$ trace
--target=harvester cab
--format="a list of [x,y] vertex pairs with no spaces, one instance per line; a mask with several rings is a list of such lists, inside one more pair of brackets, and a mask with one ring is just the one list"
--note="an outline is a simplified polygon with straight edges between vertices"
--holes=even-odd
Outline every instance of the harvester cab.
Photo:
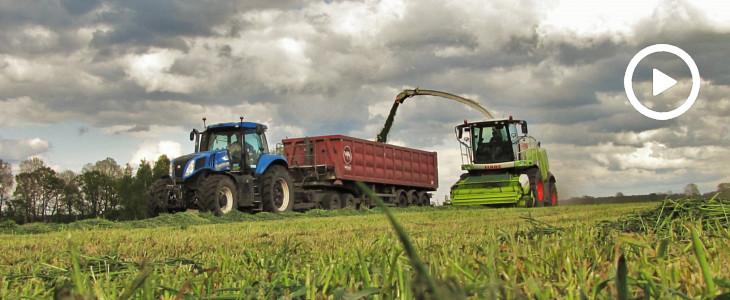
[[194,129],[190,134],[190,140],[195,142],[195,152],[171,160],[169,175],[154,182],[150,189],[148,199],[148,216],[155,216],[161,213],[197,209],[201,211],[209,211],[219,216],[235,209],[274,212],[291,211],[293,207],[293,184],[288,169],[288,161],[281,155],[269,153],[265,132],[267,128],[264,124],[243,121],[242,116],[240,122],[223,123],[206,126],[203,132]]
[[498,119],[462,124],[455,127],[456,137],[460,144],[462,160],[462,170],[467,171],[451,189],[451,204],[456,205],[485,204],[515,204],[519,206],[529,207],[537,205],[557,205],[557,189],[555,185],[555,178],[549,171],[549,164],[546,152],[535,138],[528,135],[527,124],[525,120],[515,120],[511,117],[507,119]]

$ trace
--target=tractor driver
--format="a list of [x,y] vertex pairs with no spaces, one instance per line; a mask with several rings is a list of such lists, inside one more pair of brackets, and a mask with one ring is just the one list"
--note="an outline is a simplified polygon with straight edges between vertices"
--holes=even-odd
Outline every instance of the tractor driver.
[[[242,147],[240,141],[235,141],[228,145],[227,149],[229,152],[232,165],[232,169],[239,170],[244,159],[242,156]],[[260,154],[255,151],[255,147],[250,144],[249,142],[244,140],[245,148],[245,153],[249,161],[248,162],[251,167],[255,168],[256,166],[255,162]]]
[[241,151],[241,145],[240,141],[234,141],[226,147],[229,153],[231,162],[231,168],[234,170],[238,170],[240,169],[242,152]]
[[489,147],[491,151],[492,157],[492,161],[496,163],[499,162],[509,161],[511,158],[511,145],[503,133],[505,127],[501,126],[493,127],[492,137],[489,142]]

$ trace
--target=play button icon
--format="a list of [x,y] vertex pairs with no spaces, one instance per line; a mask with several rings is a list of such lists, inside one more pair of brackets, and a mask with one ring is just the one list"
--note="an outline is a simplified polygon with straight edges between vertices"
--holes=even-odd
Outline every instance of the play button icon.
[[672,78],[664,73],[656,69],[653,69],[653,86],[652,90],[653,92],[653,96],[656,96],[677,84],[677,81]]
[[[627,67],[624,78],[624,86],[627,97],[632,106],[640,113],[650,118],[657,120],[669,120],[677,117],[688,111],[694,103],[699,93],[701,83],[698,68],[693,59],[683,50],[675,46],[667,44],[656,44],[645,48],[638,52],[630,61]],[[659,112],[648,108],[641,103],[637,98],[633,89],[633,76],[637,66],[641,60],[650,55],[659,52],[663,52],[670,53],[682,59],[689,69],[692,77],[692,87],[688,97],[684,103],[673,110],[666,112]],[[653,79],[652,93],[655,97],[678,83],[675,79],[654,68],[652,73]]]

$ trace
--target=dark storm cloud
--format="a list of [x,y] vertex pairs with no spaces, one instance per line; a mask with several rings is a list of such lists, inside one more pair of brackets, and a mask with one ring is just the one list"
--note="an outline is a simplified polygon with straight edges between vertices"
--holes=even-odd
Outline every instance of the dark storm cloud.
[[101,0],[61,0],[60,2],[63,8],[70,14],[76,16],[83,15],[90,12],[97,8],[101,5]]

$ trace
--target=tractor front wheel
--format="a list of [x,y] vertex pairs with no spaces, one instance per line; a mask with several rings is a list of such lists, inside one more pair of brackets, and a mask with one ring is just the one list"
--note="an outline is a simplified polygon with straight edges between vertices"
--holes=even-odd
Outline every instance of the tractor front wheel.
[[275,213],[279,213],[288,211],[292,211],[294,204],[293,202],[294,198],[293,185],[291,177],[288,170],[281,166],[277,165],[273,165],[264,173],[261,188],[261,194],[263,207],[264,211]]
[[169,212],[167,206],[167,193],[166,186],[172,183],[171,179],[167,178],[163,178],[155,181],[150,188],[148,193],[147,202],[147,217],[156,217],[161,213],[165,213]]
[[237,201],[236,188],[234,182],[230,177],[223,175],[212,175],[203,179],[200,185],[200,194],[203,196],[199,200],[203,202],[203,206],[205,207],[215,215],[220,216],[229,212],[237,208]]

